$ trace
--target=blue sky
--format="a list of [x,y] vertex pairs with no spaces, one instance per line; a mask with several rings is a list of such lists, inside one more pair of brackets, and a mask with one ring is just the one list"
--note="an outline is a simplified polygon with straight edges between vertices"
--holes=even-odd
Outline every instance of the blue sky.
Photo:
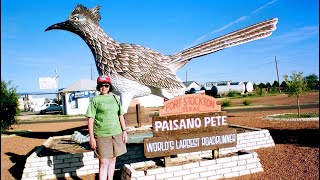
[[177,75],[183,80],[193,80],[201,83],[227,80],[238,81],[250,81],[255,83],[268,82],[273,83],[277,78],[275,62],[275,56],[278,62],[280,83],[283,79],[283,75],[289,74],[293,71],[302,72],[304,76],[315,74],[319,76],[319,0],[234,0],[230,1],[218,0],[103,0],[90,1],[58,0],[35,1],[27,0],[14,3],[9,0],[1,0],[1,80],[7,81],[11,80],[13,85],[17,87],[18,92],[44,92],[49,90],[40,90],[39,83],[39,77],[54,77],[56,68],[59,82],[58,88],[65,88],[80,79],[91,79],[91,63],[93,67],[93,79],[97,78],[97,73],[92,53],[82,39],[76,35],[69,32],[59,30],[44,32],[46,28],[56,23],[65,21],[71,12],[78,3],[90,8],[100,4],[100,10],[101,16],[100,25],[108,35],[119,42],[137,44],[151,48],[167,55],[173,54],[187,48],[259,22],[276,17],[278,18],[277,29],[269,37],[233,47],[194,59],[178,71]]

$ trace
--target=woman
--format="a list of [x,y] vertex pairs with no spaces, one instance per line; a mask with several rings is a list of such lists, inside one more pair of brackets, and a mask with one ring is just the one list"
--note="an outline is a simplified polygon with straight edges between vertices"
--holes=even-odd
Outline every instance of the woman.
[[119,97],[111,93],[113,88],[112,87],[111,80],[109,76],[99,76],[97,79],[97,85],[96,89],[100,91],[100,95],[94,96],[87,110],[86,117],[88,117],[88,129],[90,137],[90,144],[91,148],[95,150],[95,154],[99,159],[99,179],[102,180],[112,180],[114,174],[116,159],[116,157],[121,155],[127,152],[126,147],[126,143],[128,139],[125,122],[123,115],[124,112],[121,106]]

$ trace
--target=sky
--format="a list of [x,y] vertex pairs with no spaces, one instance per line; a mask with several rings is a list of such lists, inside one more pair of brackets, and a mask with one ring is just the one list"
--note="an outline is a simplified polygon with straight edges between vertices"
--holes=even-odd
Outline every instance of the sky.
[[101,5],[100,13],[102,18],[99,23],[102,29],[115,40],[122,43],[138,44],[155,50],[166,55],[170,55],[181,51],[187,48],[271,18],[278,18],[277,29],[269,37],[232,47],[204,56],[193,59],[177,72],[177,76],[183,81],[196,81],[200,83],[223,81],[244,82],[250,81],[257,84],[270,82],[271,84],[277,79],[276,60],[278,66],[279,82],[284,81],[283,75],[290,75],[293,71],[303,72],[303,76],[314,74],[319,75],[319,0],[234,0],[230,1],[220,0],[100,0],[91,1],[79,0],[57,0],[35,1],[27,0],[16,2],[8,0],[1,0],[1,80],[9,82],[17,88],[17,92],[53,92],[57,90],[41,90],[39,84],[39,78],[46,77],[58,77],[58,88],[64,88],[81,79],[91,79],[95,80],[98,76],[93,56],[89,48],[80,37],[67,31],[57,30],[45,32],[46,28],[56,23],[65,21],[77,4],[81,4],[88,8],[92,8],[97,5]]

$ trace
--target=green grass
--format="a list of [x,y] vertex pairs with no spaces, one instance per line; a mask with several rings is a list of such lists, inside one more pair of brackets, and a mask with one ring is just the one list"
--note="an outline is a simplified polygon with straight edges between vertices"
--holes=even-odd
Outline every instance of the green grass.
[[[274,118],[299,118],[298,115],[299,114],[284,114],[280,115],[274,116]],[[315,113],[306,113],[304,114],[300,114],[300,118],[308,118],[319,117],[319,114]]]
[[38,116],[31,119],[36,119],[34,120],[39,119],[50,119],[54,118],[65,119],[72,117],[76,117],[85,116],[83,115],[41,115],[43,116]]

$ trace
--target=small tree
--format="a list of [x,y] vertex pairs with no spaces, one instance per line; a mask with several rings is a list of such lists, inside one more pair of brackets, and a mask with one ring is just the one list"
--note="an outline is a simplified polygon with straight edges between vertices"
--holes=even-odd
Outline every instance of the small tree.
[[279,86],[279,82],[275,80],[272,85],[271,89],[272,93],[276,93],[278,90],[279,94],[281,91]]
[[303,78],[304,81],[306,81],[308,90],[312,90],[316,89],[317,86],[319,81],[319,77],[315,74],[310,74],[312,75],[309,75]]
[[266,88],[266,92],[268,93],[270,91],[271,85],[268,81],[265,86]]
[[265,84],[261,82],[258,86],[258,87],[262,89],[267,87],[266,86]]
[[18,96],[16,92],[16,88],[15,87],[11,87],[11,82],[10,80],[7,84],[6,82],[1,80],[1,133],[5,132],[10,126],[17,122],[17,121],[15,118],[15,116],[19,113],[19,109],[18,107],[19,105],[18,100]]
[[284,81],[283,80],[280,86],[282,90],[287,91],[288,86],[286,82]]
[[279,89],[277,88],[279,87],[273,86],[270,88],[270,93],[275,94],[277,93]]
[[302,72],[296,73],[294,70],[290,76],[286,75],[283,76],[288,87],[287,90],[288,95],[289,93],[289,97],[292,96],[297,98],[298,113],[298,117],[300,117],[300,104],[299,100],[300,96],[306,92],[307,88],[307,84],[304,80],[303,82],[302,75],[303,74]]
[[256,95],[261,96],[263,95],[263,89],[257,86],[255,90],[256,91]]
[[274,81],[272,85],[272,87],[274,87],[278,88],[279,86],[279,82],[278,81]]

